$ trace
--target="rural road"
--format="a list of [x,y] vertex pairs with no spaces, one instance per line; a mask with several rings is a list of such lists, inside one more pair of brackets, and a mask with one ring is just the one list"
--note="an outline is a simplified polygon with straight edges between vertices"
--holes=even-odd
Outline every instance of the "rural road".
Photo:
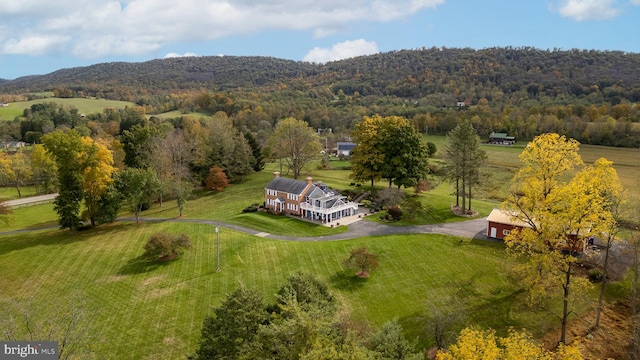
[[[486,240],[490,240],[486,235],[486,218],[476,219],[452,223],[429,225],[401,226],[392,226],[363,220],[354,222],[347,225],[348,231],[340,234],[311,237],[303,237],[276,235],[232,224],[225,223],[213,220],[199,219],[169,218],[139,218],[143,222],[174,222],[208,224],[214,226],[218,226],[270,239],[306,242],[344,240],[367,236],[377,236],[403,234],[441,234]],[[55,198],[56,194],[45,195],[14,200],[4,202],[10,206],[15,206],[44,201],[49,201]],[[0,235],[6,235],[52,228],[57,228],[57,225],[43,228],[6,231],[0,231]],[[135,221],[135,218],[119,218],[118,221]]]
[[19,199],[4,201],[4,204],[8,206],[9,208],[18,207],[22,205],[32,204],[42,202],[48,202],[56,198],[59,195],[56,193],[52,194],[49,194],[37,196],[23,198]]

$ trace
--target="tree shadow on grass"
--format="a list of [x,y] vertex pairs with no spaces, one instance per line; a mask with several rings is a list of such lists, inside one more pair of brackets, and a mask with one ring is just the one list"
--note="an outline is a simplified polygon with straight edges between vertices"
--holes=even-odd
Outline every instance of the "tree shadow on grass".
[[330,282],[333,287],[340,290],[345,291],[353,291],[359,289],[367,282],[367,278],[362,278],[355,275],[352,271],[347,271],[343,270],[338,272],[330,277]]
[[144,273],[153,271],[157,269],[165,266],[171,263],[173,261],[167,261],[153,260],[148,258],[141,255],[128,261],[124,266],[122,266],[118,272],[119,275],[131,275]]
[[34,247],[47,246],[55,246],[66,245],[87,240],[95,236],[107,233],[120,231],[126,228],[124,224],[115,223],[103,225],[86,230],[78,231],[61,230],[52,228],[49,228],[37,231],[26,229],[16,230],[0,236],[0,256],[12,252]]

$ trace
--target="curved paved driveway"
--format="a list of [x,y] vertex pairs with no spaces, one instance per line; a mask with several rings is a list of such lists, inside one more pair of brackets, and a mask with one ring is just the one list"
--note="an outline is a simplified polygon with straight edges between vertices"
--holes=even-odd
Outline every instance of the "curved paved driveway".
[[[379,236],[401,234],[440,234],[449,235],[486,240],[493,240],[486,236],[486,219],[476,219],[453,223],[430,225],[400,226],[393,226],[367,221],[360,221],[347,225],[348,229],[346,232],[333,235],[310,237],[304,237],[288,236],[272,234],[245,227],[212,220],[200,219],[158,218],[139,218],[143,222],[174,222],[207,224],[235,230],[253,235],[270,239],[307,242],[344,240],[368,236]],[[43,228],[23,229],[0,232],[0,236],[56,228],[59,226],[48,226]],[[119,218],[118,221],[135,221],[135,218]]]
[[[176,222],[208,224],[214,226],[219,226],[270,239],[307,242],[344,240],[368,236],[376,236],[400,234],[428,234],[432,233],[487,240],[490,240],[486,235],[486,218],[476,219],[453,223],[430,225],[400,226],[393,226],[361,220],[347,225],[348,231],[339,234],[323,236],[307,237],[286,236],[267,233],[244,227],[212,220],[200,219],[191,219],[169,218],[165,219],[145,218],[140,218],[140,221],[149,222]],[[131,221],[135,221],[135,218],[122,218],[118,220]]]

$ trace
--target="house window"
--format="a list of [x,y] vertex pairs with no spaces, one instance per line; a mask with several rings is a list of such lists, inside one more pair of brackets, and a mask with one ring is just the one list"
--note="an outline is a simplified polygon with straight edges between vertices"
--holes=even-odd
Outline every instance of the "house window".
[[506,229],[503,229],[502,234],[505,236],[510,234],[510,230]]
[[277,196],[277,191],[272,189],[267,189],[267,194],[271,196]]
[[292,194],[287,194],[287,198],[290,200],[298,201],[298,195]]

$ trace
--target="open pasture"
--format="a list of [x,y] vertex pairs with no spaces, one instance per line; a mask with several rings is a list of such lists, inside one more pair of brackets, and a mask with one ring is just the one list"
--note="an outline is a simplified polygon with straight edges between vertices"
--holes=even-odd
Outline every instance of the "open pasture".
[[[519,141],[513,146],[504,146],[484,144],[480,147],[486,151],[488,158],[484,168],[479,191],[476,196],[480,198],[500,202],[507,194],[508,188],[516,172],[522,165],[518,157],[528,142]],[[640,199],[640,185],[637,179],[640,177],[640,149],[609,147],[581,144],[579,152],[585,164],[592,164],[599,158],[606,158],[612,162],[625,189],[635,198]],[[429,135],[424,137],[425,141],[433,142],[438,146],[435,162],[443,157],[441,151],[446,143],[446,136]]]
[[136,106],[136,104],[131,102],[99,99],[75,98],[45,98],[41,99],[19,102],[9,103],[9,107],[0,107],[0,120],[12,120],[17,116],[22,116],[24,109],[29,108],[35,104],[54,102],[62,106],[77,108],[80,114],[101,113],[106,108],[110,108],[123,109],[128,106],[129,107]]

